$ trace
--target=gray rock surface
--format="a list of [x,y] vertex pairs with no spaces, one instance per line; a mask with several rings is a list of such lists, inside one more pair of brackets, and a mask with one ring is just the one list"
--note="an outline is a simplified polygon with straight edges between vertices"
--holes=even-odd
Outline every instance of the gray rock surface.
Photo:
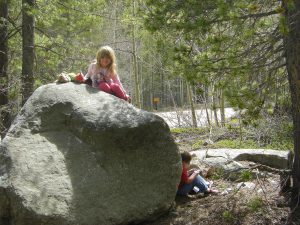
[[38,225],[42,224],[53,225],[102,225],[136,223],[167,211],[173,203],[181,172],[181,162],[178,149],[171,137],[168,126],[161,118],[153,114],[137,109],[126,102],[115,97],[82,84],[67,83],[65,84],[50,84],[38,88],[23,107],[0,146],[0,224],[7,224],[11,222],[15,225]]
[[282,169],[289,169],[291,161],[291,152],[287,151],[272,150],[264,149],[209,149],[205,150],[201,150],[193,151],[192,154],[196,155],[199,160],[204,162],[210,163],[210,161],[214,161],[210,164],[215,165],[217,160],[219,164],[227,164],[231,161],[250,161],[268,166],[275,168]]

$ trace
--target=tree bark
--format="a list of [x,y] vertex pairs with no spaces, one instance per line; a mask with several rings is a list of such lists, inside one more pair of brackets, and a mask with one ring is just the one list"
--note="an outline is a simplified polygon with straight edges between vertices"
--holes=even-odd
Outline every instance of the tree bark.
[[34,86],[34,38],[35,26],[34,15],[32,11],[35,5],[35,0],[22,0],[22,104],[24,104],[33,92]]
[[219,127],[218,115],[217,114],[217,109],[215,96],[217,91],[215,89],[215,85],[213,82],[212,87],[212,92],[211,103],[212,105],[211,110],[213,111],[215,123],[216,126]]
[[154,98],[154,93],[153,95],[154,89],[154,73],[153,69],[154,70],[152,66],[151,69],[151,79],[150,94],[150,107],[152,112],[154,108],[153,102]]
[[223,89],[220,89],[220,108],[221,122],[221,126],[224,127],[225,125],[225,119],[226,121],[225,112],[225,104],[224,93]]
[[0,134],[2,139],[5,135],[10,125],[9,111],[8,108],[9,108],[8,103],[8,76],[7,72],[8,60],[8,20],[7,22],[8,16],[8,0],[1,0],[0,3],[0,19],[1,17],[0,26]]
[[189,83],[187,81],[187,88],[188,98],[191,110],[192,120],[193,127],[197,127],[197,120],[195,110],[193,101],[193,97],[191,87]]
[[[139,108],[143,107],[141,105],[140,91],[140,87],[138,73],[137,57],[136,48],[136,28],[135,23],[133,20],[132,31],[132,44],[133,62],[134,82],[135,84],[135,100],[134,102],[137,107]],[[133,18],[135,18],[135,10],[136,12],[135,5],[136,4],[135,0],[133,2]]]
[[284,44],[286,60],[286,65],[288,76],[291,93],[292,105],[293,118],[294,130],[294,159],[292,171],[293,185],[292,193],[291,206],[294,208],[299,206],[300,179],[300,165],[299,161],[300,149],[300,1],[294,1],[294,7],[288,6],[289,1],[282,1],[283,6],[285,9],[285,15],[287,23],[287,32],[284,36]]
[[208,89],[206,85],[205,86],[204,100],[205,106],[205,110],[207,119],[207,123],[210,128],[212,126],[210,116],[208,110],[208,102],[209,104],[208,97]]

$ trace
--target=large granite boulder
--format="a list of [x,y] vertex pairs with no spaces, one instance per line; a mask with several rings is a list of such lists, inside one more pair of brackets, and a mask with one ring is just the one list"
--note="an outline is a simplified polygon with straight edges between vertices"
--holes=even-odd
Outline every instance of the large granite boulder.
[[38,88],[26,103],[17,117],[7,135],[3,140],[0,146],[0,224],[29,225],[39,225],[43,224],[52,225],[103,225],[136,223],[165,212],[172,206],[181,172],[181,162],[178,149],[171,137],[169,129],[165,122],[159,117],[151,113],[140,110],[120,99],[82,84],[66,83],[68,84],[50,84]]

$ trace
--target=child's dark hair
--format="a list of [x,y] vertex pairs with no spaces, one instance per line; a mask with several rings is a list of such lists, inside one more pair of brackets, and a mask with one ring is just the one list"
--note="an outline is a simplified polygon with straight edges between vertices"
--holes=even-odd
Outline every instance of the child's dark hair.
[[185,151],[186,152],[181,153],[181,157],[183,162],[190,163],[191,159],[192,161],[192,156],[189,152]]

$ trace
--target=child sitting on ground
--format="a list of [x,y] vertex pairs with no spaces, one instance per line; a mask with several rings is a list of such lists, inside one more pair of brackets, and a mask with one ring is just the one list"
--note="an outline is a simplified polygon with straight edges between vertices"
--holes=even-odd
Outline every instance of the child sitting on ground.
[[192,157],[190,153],[188,152],[183,152],[182,154],[181,152],[182,164],[182,172],[181,179],[180,183],[178,187],[177,195],[186,195],[192,193],[193,191],[197,193],[218,193],[218,190],[214,189],[211,188],[212,183],[208,182],[203,178],[199,175],[199,171],[197,170],[191,170],[189,175],[189,171],[188,171]]

